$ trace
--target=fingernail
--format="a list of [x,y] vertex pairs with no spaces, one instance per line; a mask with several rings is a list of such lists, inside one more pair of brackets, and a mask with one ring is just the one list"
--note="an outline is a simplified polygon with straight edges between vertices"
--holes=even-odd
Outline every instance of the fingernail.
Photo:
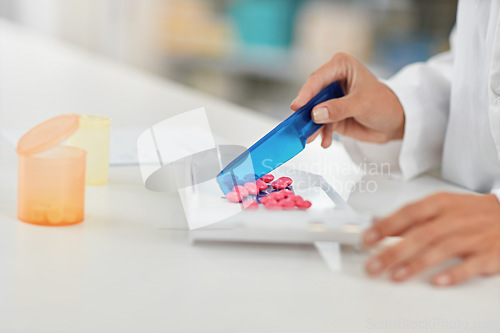
[[371,260],[367,263],[367,269],[368,273],[372,274],[376,274],[383,270],[383,264],[381,260],[376,258]]
[[451,282],[451,278],[449,274],[444,274],[437,276],[434,280],[434,284],[438,286],[446,286],[450,284]]
[[401,267],[396,269],[392,276],[394,280],[402,280],[408,276],[409,272],[409,270],[405,267]]
[[323,108],[314,109],[313,112],[312,116],[314,121],[317,122],[319,122],[324,121],[328,119],[328,109],[327,109],[323,107]]
[[295,98],[290,105],[292,107],[294,104],[296,100]]
[[373,243],[374,242],[379,239],[380,236],[378,232],[374,230],[368,230],[364,235],[363,237],[364,243],[369,244]]

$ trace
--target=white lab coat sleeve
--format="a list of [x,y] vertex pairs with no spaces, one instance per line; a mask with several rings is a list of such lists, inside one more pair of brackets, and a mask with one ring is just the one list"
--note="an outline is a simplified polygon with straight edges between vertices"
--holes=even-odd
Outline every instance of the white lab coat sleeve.
[[491,192],[491,194],[495,195],[500,202],[500,188],[494,188]]
[[403,140],[394,141],[384,144],[377,144],[360,142],[347,137],[343,138],[345,147],[354,162],[361,165],[368,163],[389,164],[389,167],[383,167],[379,170],[390,170],[391,175],[408,179],[430,170],[441,164],[442,149],[448,118],[453,70],[453,50],[436,55],[424,63],[417,63],[407,66],[387,81],[380,80],[395,93],[403,107],[405,115],[405,132]]

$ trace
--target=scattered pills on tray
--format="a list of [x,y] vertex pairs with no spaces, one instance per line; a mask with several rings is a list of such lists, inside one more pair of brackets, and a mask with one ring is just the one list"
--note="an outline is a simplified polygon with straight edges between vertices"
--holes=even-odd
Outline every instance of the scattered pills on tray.
[[297,204],[296,204],[298,208],[303,209],[307,209],[311,207],[312,205],[313,204],[309,201],[305,200],[306,201],[301,202]]
[[271,183],[271,185],[274,189],[279,190],[285,189],[287,186],[282,181],[276,180]]
[[226,199],[231,202],[235,203],[243,201],[242,200],[242,198],[240,194],[236,192],[230,192],[226,195]]
[[287,177],[281,177],[277,180],[285,184],[287,188],[289,186],[293,183],[293,182],[291,178]]
[[276,191],[269,194],[269,196],[275,200],[279,201],[285,198],[285,194],[280,191]]
[[255,182],[248,182],[244,184],[244,186],[247,190],[249,194],[255,195],[259,193],[260,190],[259,189]]
[[273,181],[274,180],[274,176],[271,174],[267,174],[265,175],[259,179],[263,181],[266,183],[269,183]]
[[233,192],[239,193],[242,198],[248,197],[247,196],[249,195],[249,191],[243,186],[240,185],[233,187]]
[[293,181],[290,177],[281,177],[277,179],[271,174],[267,174],[258,179],[256,175],[248,175],[244,177],[245,181],[237,182],[238,186],[234,186],[233,191],[226,195],[226,199],[233,203],[241,203],[243,209],[248,210],[258,209],[261,203],[266,209],[275,210],[289,210],[297,208],[305,210],[311,207],[312,203],[295,194],[292,187]]
[[269,199],[264,205],[266,209],[277,210],[283,209],[282,208],[278,201],[273,199]]
[[269,187],[268,186],[265,182],[261,180],[257,180],[256,183],[256,185],[260,192],[261,191],[265,190]]
[[304,200],[301,196],[295,195],[292,200],[293,200],[296,205],[298,205],[303,202],[304,202]]
[[257,199],[261,202],[260,203],[265,205],[266,202],[271,199],[269,196],[262,196]]
[[290,199],[284,199],[280,201],[279,202],[280,206],[284,209],[292,209],[296,206],[294,201]]
[[246,200],[242,202],[242,205],[243,209],[247,209],[254,210],[259,208],[259,204],[256,201],[252,200]]

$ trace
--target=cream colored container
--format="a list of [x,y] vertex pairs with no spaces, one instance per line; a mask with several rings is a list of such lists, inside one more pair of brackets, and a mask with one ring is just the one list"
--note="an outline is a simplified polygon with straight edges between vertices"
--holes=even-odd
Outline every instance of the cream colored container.
[[22,221],[35,224],[59,226],[78,223],[84,220],[85,170],[85,162],[86,152],[79,148],[60,145],[64,140],[77,130],[79,116],[72,114],[67,114],[52,118],[36,126],[25,134],[19,141],[16,150],[19,156],[18,161],[18,218]]
[[79,124],[79,128],[67,141],[67,145],[84,149],[87,153],[86,176],[86,185],[100,185],[107,184],[108,180],[109,160],[110,130],[110,118],[104,116],[85,114],[80,116]]

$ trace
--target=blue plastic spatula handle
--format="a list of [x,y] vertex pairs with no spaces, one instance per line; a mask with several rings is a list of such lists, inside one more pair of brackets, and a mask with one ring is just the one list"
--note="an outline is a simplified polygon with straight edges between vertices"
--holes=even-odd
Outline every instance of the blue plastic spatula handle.
[[224,193],[230,192],[235,185],[242,185],[246,182],[253,181],[270,172],[289,160],[302,151],[305,147],[307,138],[323,126],[322,124],[317,124],[312,120],[311,113],[312,109],[317,105],[331,99],[343,97],[344,95],[342,89],[338,83],[334,82],[326,87],[306,104],[281,123],[228,165],[217,177],[217,180]]
[[292,122],[297,129],[305,143],[308,137],[310,136],[323,126],[323,124],[317,124],[312,120],[311,115],[312,109],[317,105],[331,99],[339,98],[344,96],[343,90],[336,81],[325,88],[319,93],[314,97],[305,105],[283,122],[284,123],[288,121]]

